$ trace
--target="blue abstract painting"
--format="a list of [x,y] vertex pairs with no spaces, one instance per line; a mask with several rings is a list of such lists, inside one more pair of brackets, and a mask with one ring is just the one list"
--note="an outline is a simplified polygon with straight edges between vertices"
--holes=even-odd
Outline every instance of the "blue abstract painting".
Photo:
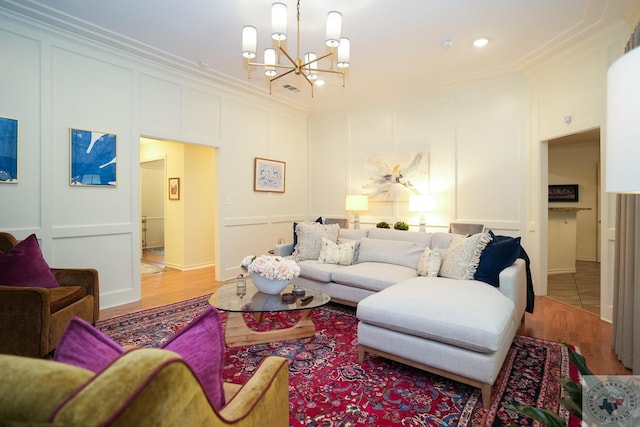
[[0,118],[0,183],[18,183],[18,164],[17,160],[18,150],[18,121],[14,119],[4,118]]
[[106,133],[75,129],[71,129],[71,173],[70,184],[75,185],[84,186],[83,185],[115,187],[117,183],[116,178],[116,135]]

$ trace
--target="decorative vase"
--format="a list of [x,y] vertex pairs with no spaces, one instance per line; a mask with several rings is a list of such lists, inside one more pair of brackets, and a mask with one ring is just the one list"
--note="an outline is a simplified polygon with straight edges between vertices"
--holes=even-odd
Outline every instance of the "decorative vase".
[[288,284],[291,280],[275,280],[269,279],[256,273],[251,273],[251,277],[252,281],[259,291],[267,294],[274,295],[280,294],[280,293]]

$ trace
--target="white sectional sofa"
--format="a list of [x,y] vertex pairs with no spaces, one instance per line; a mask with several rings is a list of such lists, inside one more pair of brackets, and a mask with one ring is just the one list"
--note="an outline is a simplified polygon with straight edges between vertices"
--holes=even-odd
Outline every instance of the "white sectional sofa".
[[[462,278],[430,277],[418,275],[418,264],[426,248],[439,248],[443,253],[443,268],[447,262],[449,246],[456,235],[448,233],[425,233],[384,229],[354,230],[340,229],[337,233],[337,246],[357,243],[352,265],[328,263],[317,259],[299,259],[301,274],[292,282],[299,286],[319,290],[329,294],[335,301],[357,306],[359,353],[360,362],[364,361],[367,353],[374,354],[410,365],[480,388],[484,405],[488,407],[491,401],[491,389],[504,361],[527,306],[527,279],[524,260],[517,259],[499,272],[495,286],[469,277]],[[275,255],[297,255],[290,244],[276,246]],[[327,235],[335,236],[332,229]],[[454,246],[458,247],[461,237]]]

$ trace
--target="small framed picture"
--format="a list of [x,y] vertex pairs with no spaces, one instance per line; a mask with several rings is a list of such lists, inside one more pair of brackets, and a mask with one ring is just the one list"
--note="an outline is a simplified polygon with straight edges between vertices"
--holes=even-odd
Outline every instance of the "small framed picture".
[[569,185],[549,185],[548,196],[548,202],[579,202],[579,188],[578,184],[571,184]]
[[0,117],[0,183],[18,184],[18,120]]
[[70,186],[87,186],[116,187],[117,183],[116,174],[117,170],[116,165],[116,135],[108,133],[76,129],[71,128],[70,131]]
[[168,179],[169,187],[169,200],[180,200],[180,178],[176,177]]
[[285,162],[261,158],[255,158],[254,173],[254,191],[267,192],[285,192],[285,180],[286,164]]

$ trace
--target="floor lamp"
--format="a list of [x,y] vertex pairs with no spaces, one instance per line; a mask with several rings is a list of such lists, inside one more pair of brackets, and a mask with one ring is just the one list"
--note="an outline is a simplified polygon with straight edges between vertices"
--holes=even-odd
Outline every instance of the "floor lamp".
[[354,212],[354,229],[360,229],[359,212],[368,211],[368,197],[365,195],[347,195],[345,203],[345,210]]

